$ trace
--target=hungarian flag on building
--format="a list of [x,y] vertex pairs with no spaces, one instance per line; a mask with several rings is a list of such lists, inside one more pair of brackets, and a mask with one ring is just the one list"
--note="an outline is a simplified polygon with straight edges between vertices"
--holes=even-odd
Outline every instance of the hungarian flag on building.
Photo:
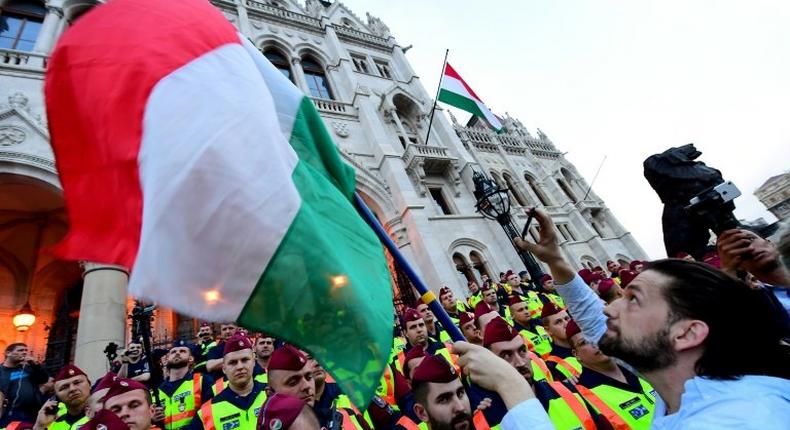
[[212,321],[235,321],[249,329],[269,332],[311,352],[323,364],[358,406],[367,406],[382,373],[392,345],[392,300],[390,280],[381,244],[351,204],[356,185],[352,168],[343,163],[313,104],[273,66],[206,0],[112,0],[85,15],[63,35],[49,62],[45,90],[50,130],[70,223],[70,231],[54,251],[61,257],[130,266],[130,292],[181,312]]
[[449,63],[447,63],[442,78],[438,100],[468,112],[476,116],[484,118],[496,131],[500,131],[503,127],[500,121],[482,101],[465,81],[461,77]]

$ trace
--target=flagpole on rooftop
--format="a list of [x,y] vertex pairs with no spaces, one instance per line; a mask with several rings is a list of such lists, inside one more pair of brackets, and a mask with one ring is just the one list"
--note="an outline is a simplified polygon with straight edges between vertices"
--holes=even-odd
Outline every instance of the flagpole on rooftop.
[[354,202],[361,216],[373,230],[381,242],[388,250],[397,264],[404,272],[421,296],[420,298],[423,303],[427,304],[437,319],[449,334],[453,341],[464,341],[466,340],[459,328],[454,324],[445,310],[437,299],[435,294],[425,285],[400,251],[398,247],[381,225],[378,220],[364,202],[358,193],[354,193]]
[[429,139],[431,133],[432,123],[438,99],[439,94],[441,89],[442,79],[443,79],[449,53],[449,49],[446,49],[446,51],[437,88],[436,94],[431,112],[429,121],[427,134],[425,140],[425,144],[428,145],[429,143],[428,139]]

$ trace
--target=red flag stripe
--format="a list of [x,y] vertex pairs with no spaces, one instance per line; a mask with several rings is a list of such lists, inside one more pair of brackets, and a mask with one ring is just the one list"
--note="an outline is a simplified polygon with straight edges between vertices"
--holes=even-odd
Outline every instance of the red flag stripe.
[[[52,143],[71,228],[63,241],[53,249],[62,258],[88,260],[132,267],[138,250],[142,220],[143,202],[138,169],[138,161],[146,103],[153,88],[162,78],[198,57],[223,45],[240,42],[236,29],[207,0],[113,0],[86,14],[61,37],[49,63],[45,86],[46,104]],[[92,196],[88,200],[77,196]]]
[[482,101],[480,97],[476,95],[476,93],[472,90],[458,73],[453,69],[449,63],[447,63],[445,69],[445,75],[452,77],[458,80],[465,88],[469,93],[471,95],[478,101],[482,103]]

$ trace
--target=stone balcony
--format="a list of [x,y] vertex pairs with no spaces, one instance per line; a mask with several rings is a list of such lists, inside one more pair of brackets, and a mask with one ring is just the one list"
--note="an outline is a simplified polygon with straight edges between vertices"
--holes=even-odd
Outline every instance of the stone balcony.
[[424,173],[444,173],[452,164],[457,159],[448,154],[447,148],[443,147],[418,144],[409,144],[403,154],[402,158],[407,169],[411,169],[415,164],[421,164]]
[[0,70],[16,70],[40,73],[44,72],[47,66],[48,56],[38,53],[29,52],[6,49],[0,49]]
[[581,212],[588,211],[592,212],[596,212],[604,208],[604,206],[602,202],[591,200],[584,200],[576,203],[576,208]]
[[353,117],[357,117],[357,108],[350,104],[337,101],[311,97],[312,100],[320,114],[346,116]]

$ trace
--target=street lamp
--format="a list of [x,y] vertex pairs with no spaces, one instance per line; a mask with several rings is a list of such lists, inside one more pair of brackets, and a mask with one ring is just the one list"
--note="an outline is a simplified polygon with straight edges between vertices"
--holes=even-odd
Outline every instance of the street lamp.
[[23,332],[29,330],[30,327],[35,323],[36,317],[35,313],[32,309],[28,300],[23,306],[20,310],[15,313],[12,319],[13,324],[19,332]]
[[512,245],[521,259],[534,282],[539,283],[543,273],[540,267],[532,255],[528,252],[520,250],[517,245],[513,242],[513,238],[519,236],[519,232],[512,220],[510,216],[510,199],[508,193],[508,189],[503,189],[491,179],[486,177],[481,172],[474,172],[473,177],[473,181],[475,186],[474,195],[476,199],[476,210],[486,218],[497,221],[501,225]]

